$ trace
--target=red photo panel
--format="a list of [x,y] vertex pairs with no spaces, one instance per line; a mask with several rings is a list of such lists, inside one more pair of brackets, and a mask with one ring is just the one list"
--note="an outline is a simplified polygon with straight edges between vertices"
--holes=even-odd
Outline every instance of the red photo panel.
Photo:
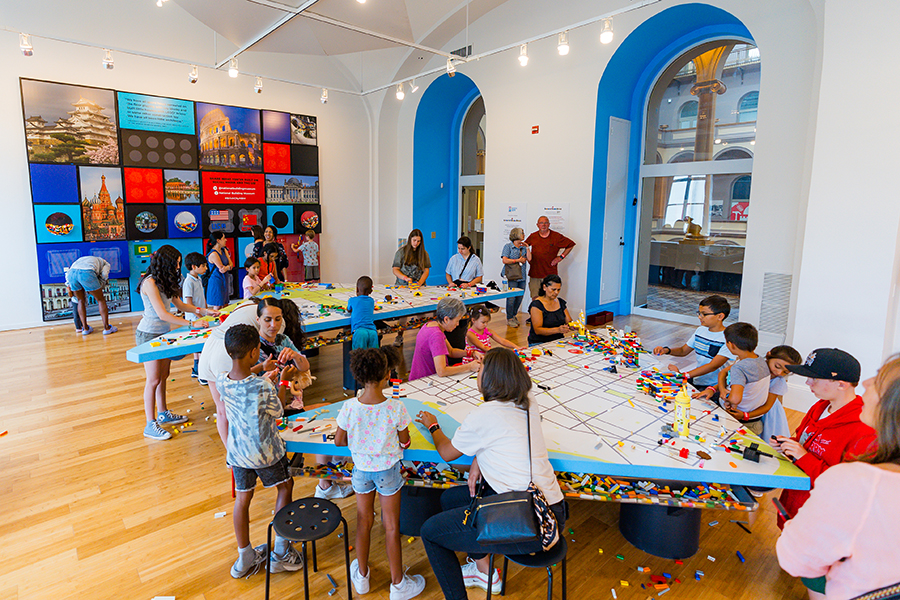
[[266,172],[284,174],[291,174],[291,163],[290,146],[286,144],[263,143],[264,162]]
[[265,204],[265,180],[263,174],[214,172],[204,171],[201,175],[201,183],[202,199],[204,204]]
[[162,169],[127,168],[127,166],[124,170],[125,188],[125,198],[128,203],[164,203]]

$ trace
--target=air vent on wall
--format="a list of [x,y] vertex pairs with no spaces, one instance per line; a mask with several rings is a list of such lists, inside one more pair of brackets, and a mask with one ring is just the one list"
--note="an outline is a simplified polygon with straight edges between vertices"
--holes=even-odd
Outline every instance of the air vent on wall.
[[790,303],[792,279],[792,275],[775,273],[765,273],[762,297],[759,326],[759,331],[782,335],[786,334]]
[[472,48],[471,44],[465,47],[449,52],[452,54],[463,58],[467,58],[473,54]]

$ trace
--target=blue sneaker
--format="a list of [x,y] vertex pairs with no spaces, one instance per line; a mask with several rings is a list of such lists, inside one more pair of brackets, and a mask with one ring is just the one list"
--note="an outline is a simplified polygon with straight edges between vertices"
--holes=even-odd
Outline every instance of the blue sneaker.
[[169,410],[163,412],[158,414],[157,423],[161,425],[175,425],[185,423],[189,420],[187,416],[178,415]]
[[155,440],[167,440],[173,437],[171,433],[159,426],[159,425],[155,420],[146,424],[143,436]]

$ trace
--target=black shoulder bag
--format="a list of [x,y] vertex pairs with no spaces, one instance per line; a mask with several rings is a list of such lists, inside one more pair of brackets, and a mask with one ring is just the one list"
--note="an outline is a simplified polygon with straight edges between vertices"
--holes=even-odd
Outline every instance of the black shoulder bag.
[[530,482],[526,491],[514,491],[493,495],[486,498],[482,498],[483,479],[474,498],[465,513],[464,525],[472,518],[472,525],[477,531],[476,540],[483,545],[513,544],[539,541],[543,550],[551,548],[558,540],[558,523],[543,493],[533,482],[533,471],[530,432],[530,414],[526,408],[526,418],[528,439]]

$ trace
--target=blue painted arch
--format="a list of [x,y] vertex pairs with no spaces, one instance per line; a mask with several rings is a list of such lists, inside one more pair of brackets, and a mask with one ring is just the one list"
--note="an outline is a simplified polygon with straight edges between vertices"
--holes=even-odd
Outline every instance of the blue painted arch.
[[[752,41],[752,36],[746,26],[732,14],[707,4],[694,3],[676,6],[665,10],[646,20],[624,40],[606,66],[598,86],[591,206],[591,225],[585,306],[588,314],[608,310],[618,314],[630,314],[632,306],[632,286],[634,275],[635,250],[637,242],[636,227],[639,207],[632,204],[631,199],[638,197],[643,140],[645,133],[645,113],[646,103],[659,75],[670,63],[690,49],[706,42],[719,39],[740,39]],[[629,151],[624,238],[620,301],[599,305],[605,209],[605,196],[610,116],[625,119],[632,123]]]
[[[452,78],[445,74],[433,81],[425,91],[416,111],[413,146],[413,227],[422,230],[432,266],[428,281],[431,285],[445,283],[444,269],[456,245],[459,209],[460,138],[463,120],[470,106],[482,93],[471,79],[457,72]],[[435,232],[435,238],[431,239],[431,232]]]

